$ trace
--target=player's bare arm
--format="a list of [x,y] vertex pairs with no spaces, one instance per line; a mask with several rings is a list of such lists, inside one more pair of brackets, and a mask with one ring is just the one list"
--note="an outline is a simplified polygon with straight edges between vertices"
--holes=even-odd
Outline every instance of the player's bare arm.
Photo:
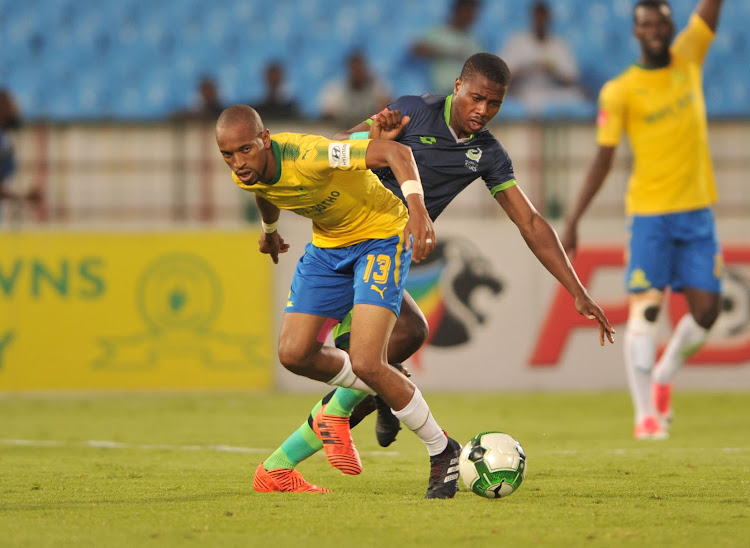
[[[433,225],[425,206],[420,176],[411,149],[407,146],[394,141],[378,140],[373,140],[368,147],[365,160],[368,169],[390,167],[401,188],[409,209],[409,219],[404,233],[406,241],[407,249],[412,248],[412,257],[415,262],[419,262],[426,257],[436,245],[436,237]],[[413,236],[413,246],[410,245],[410,236]]]
[[576,201],[567,219],[562,234],[561,241],[564,249],[570,257],[574,257],[577,247],[577,240],[578,222],[585,211],[602,186],[611,169],[616,149],[611,146],[599,146],[596,155],[592,162]]
[[723,0],[700,0],[695,10],[695,14],[699,16],[707,25],[712,31],[716,31],[718,24],[719,15]]
[[256,195],[256,203],[261,214],[263,229],[263,233],[259,240],[259,251],[265,254],[269,254],[273,260],[274,264],[278,264],[279,253],[286,253],[290,247],[278,233],[277,226],[280,215],[280,211],[277,207],[261,197]]
[[599,335],[600,345],[604,345],[605,334],[610,343],[614,342],[613,336],[615,332],[601,309],[590,297],[580,281],[565,253],[555,231],[542,215],[540,215],[519,187],[515,186],[496,194],[496,200],[519,229],[522,236],[530,249],[542,264],[566,289],[574,298],[577,311],[589,319],[595,319],[599,325]]

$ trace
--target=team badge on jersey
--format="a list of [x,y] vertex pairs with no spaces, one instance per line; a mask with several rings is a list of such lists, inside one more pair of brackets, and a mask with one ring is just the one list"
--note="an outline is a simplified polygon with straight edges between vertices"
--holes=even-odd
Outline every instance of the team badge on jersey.
[[467,160],[465,162],[465,166],[469,169],[473,171],[477,171],[479,161],[482,155],[482,150],[478,148],[471,148],[466,153]]

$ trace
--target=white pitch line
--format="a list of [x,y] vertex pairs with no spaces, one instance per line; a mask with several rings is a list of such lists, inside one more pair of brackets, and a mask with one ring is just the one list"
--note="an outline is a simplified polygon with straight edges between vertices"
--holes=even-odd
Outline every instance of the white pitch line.
[[[206,451],[226,453],[234,453],[253,454],[258,453],[267,454],[273,452],[273,449],[267,448],[240,447],[221,444],[213,445],[185,445],[128,443],[105,440],[90,440],[79,442],[56,440],[1,439],[0,444],[9,445],[35,447],[51,447],[80,446],[105,449],[128,449],[174,451]],[[369,456],[396,456],[400,453],[393,451],[372,451],[360,453]]]
[[[0,444],[9,445],[35,447],[53,447],[80,446],[105,449],[128,449],[197,452],[195,451],[207,451],[225,453],[240,453],[244,454],[269,453],[274,449],[266,448],[243,447],[220,444],[214,445],[186,445],[127,443],[108,440],[90,440],[78,442],[55,440],[4,439],[0,439]],[[604,452],[614,455],[623,455],[655,451],[674,453],[718,451],[725,453],[739,453],[750,452],[750,447],[702,448],[693,447],[689,448],[665,447],[656,442],[650,443],[644,442],[643,446],[635,448],[625,448],[609,449]],[[574,456],[591,452],[580,450],[554,450],[542,452],[546,455],[553,455]],[[362,452],[360,454],[375,457],[379,456],[392,457],[402,454],[397,451],[374,450]]]

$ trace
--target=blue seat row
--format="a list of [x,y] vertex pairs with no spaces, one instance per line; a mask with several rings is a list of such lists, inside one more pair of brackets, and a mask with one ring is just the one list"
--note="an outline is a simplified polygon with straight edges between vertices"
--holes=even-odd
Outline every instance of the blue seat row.
[[[160,118],[191,103],[200,76],[209,75],[216,79],[225,102],[254,102],[263,93],[263,69],[267,62],[278,59],[285,63],[290,87],[308,116],[317,116],[317,95],[327,80],[344,74],[346,56],[352,48],[363,48],[376,72],[390,83],[395,95],[428,91],[425,67],[405,55],[412,40],[427,28],[443,21],[453,0],[380,0],[357,0],[333,5],[325,0],[218,0],[210,4],[202,0],[42,0],[0,0],[0,87],[8,87],[19,97],[27,118]],[[555,31],[569,39],[581,66],[585,86],[595,95],[602,83],[637,59],[637,45],[630,35],[632,0],[563,0],[552,3]],[[750,2],[732,2],[725,4],[720,32],[706,62],[706,85],[709,114],[723,116],[750,116],[750,75],[744,68],[749,46],[744,24],[750,17]],[[498,0],[484,2],[475,32],[489,51],[498,51],[511,32],[528,28],[528,8],[532,0]],[[696,0],[672,0],[676,22],[683,25]],[[551,109],[548,116],[588,117],[591,110],[583,107],[561,112]],[[522,118],[525,114],[519,106],[506,106],[508,116]]]

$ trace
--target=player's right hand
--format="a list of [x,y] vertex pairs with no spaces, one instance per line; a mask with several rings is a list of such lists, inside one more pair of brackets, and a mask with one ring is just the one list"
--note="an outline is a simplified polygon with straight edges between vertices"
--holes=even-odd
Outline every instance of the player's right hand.
[[266,254],[270,254],[274,264],[278,264],[279,256],[280,253],[286,253],[290,248],[290,244],[286,243],[283,238],[279,235],[278,231],[269,234],[267,233],[262,234],[259,240],[259,252]]
[[588,319],[597,321],[599,330],[599,338],[600,346],[605,346],[605,336],[610,343],[614,343],[614,338],[615,330],[610,324],[603,311],[587,294],[575,298],[575,306],[577,311],[582,315]]
[[399,110],[384,110],[372,117],[373,123],[370,129],[369,138],[372,139],[395,140],[410,120],[409,116],[402,116]]

